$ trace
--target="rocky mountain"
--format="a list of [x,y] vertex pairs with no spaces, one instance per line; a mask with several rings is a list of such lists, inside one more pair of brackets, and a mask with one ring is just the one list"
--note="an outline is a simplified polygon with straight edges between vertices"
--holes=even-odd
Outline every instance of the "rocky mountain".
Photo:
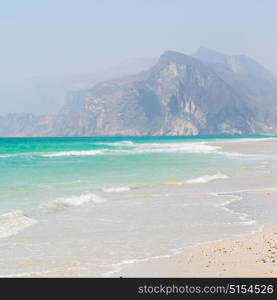
[[224,67],[228,69],[234,73],[237,74],[256,77],[270,80],[275,78],[276,79],[274,75],[264,67],[257,63],[252,59],[244,55],[228,55],[220,53],[219,52],[202,47],[200,47],[192,56],[196,58],[213,65],[213,66]]
[[68,91],[82,90],[87,89],[99,82],[138,73],[149,68],[155,64],[156,59],[152,58],[137,58],[135,59],[129,59],[108,68],[88,73],[66,76],[54,77],[35,77],[4,83],[0,83],[0,114],[17,113],[48,114],[56,114],[66,102]]
[[247,57],[223,55],[213,51],[201,48],[194,56],[190,56],[172,51],[165,52],[153,67],[136,75],[128,76],[119,79],[101,82],[90,88],[69,93],[67,97],[67,101],[57,115],[36,117],[29,115],[11,115],[0,118],[0,136],[113,136],[170,135],[228,135],[277,134],[277,101],[276,78],[270,72]]
[[209,66],[227,83],[238,93],[243,96],[244,100],[256,113],[255,119],[260,122],[263,128],[262,133],[272,132],[276,133],[277,121],[277,76],[273,74],[265,68],[257,63],[253,60],[243,55],[227,55],[205,48],[200,48],[194,55],[195,58],[199,59]]

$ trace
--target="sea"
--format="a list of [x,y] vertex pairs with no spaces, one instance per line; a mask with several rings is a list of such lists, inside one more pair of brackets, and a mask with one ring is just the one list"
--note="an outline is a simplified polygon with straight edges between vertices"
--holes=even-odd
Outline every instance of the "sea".
[[[92,137],[60,138],[0,138],[0,276],[48,276],[117,277],[124,266],[137,262],[177,255],[189,247],[259,231],[263,220],[276,216],[277,205],[258,197],[251,196],[251,192],[263,190],[277,189],[276,181],[277,165],[277,149],[271,146],[276,137],[217,137]],[[242,151],[227,150],[234,144],[237,150],[245,144],[249,146]]]

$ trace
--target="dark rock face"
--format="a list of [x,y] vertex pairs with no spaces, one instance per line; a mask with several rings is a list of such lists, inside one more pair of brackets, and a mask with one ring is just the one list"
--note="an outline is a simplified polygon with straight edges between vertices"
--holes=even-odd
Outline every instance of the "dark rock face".
[[156,65],[148,70],[133,76],[129,76],[121,79],[99,83],[92,88],[84,91],[76,91],[68,94],[67,103],[56,116],[28,117],[25,122],[18,116],[20,121],[18,126],[6,125],[17,121],[9,116],[0,118],[0,135],[63,136],[109,136],[171,135],[210,135],[275,134],[277,130],[277,109],[273,109],[277,103],[275,84],[275,77],[265,69],[249,59],[244,57],[239,59],[208,51],[201,50],[194,58],[174,51],[167,51],[160,58]]

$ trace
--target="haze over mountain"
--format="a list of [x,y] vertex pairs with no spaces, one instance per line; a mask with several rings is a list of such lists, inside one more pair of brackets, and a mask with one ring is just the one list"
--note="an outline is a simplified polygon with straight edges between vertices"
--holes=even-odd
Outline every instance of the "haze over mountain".
[[248,57],[227,55],[203,48],[201,48],[192,56],[187,55],[173,51],[166,51],[154,66],[143,72],[117,79],[106,81],[68,93],[66,103],[56,115],[34,116],[30,114],[12,114],[0,118],[0,136],[78,136],[133,135],[246,135],[263,134],[269,135],[277,133],[277,85],[276,76]]
[[251,102],[259,99],[258,103],[265,105],[267,103],[271,104],[276,103],[277,81],[277,77],[265,68],[247,56],[241,55],[227,55],[219,53],[215,51],[204,48],[200,48],[193,56],[208,65],[223,79],[239,93],[247,97],[251,97]]
[[57,113],[65,103],[68,91],[84,89],[88,88],[101,81],[134,74],[149,68],[156,62],[156,58],[137,58],[135,59],[129,59],[109,68],[88,73],[61,77],[34,77],[18,81],[12,81],[8,83],[0,84],[0,100],[5,99],[5,105],[0,105],[0,115],[11,113],[53,114]]

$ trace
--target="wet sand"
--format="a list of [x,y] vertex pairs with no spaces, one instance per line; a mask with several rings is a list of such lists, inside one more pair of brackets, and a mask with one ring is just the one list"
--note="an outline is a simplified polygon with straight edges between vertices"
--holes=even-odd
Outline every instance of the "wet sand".
[[154,260],[142,263],[136,263],[131,266],[125,268],[121,271],[120,276],[127,277],[211,277],[277,277],[277,223],[275,224],[267,224],[262,232],[253,234],[246,237],[233,239],[212,243],[189,249],[181,254],[173,257]]
[[[164,187],[164,194],[172,192],[166,196],[179,196],[181,202],[184,197],[188,201],[207,197],[207,201],[214,201],[215,205],[220,205],[225,196],[232,195],[242,197],[241,201],[231,203],[231,210],[238,214],[249,213],[249,220],[256,220],[258,227],[262,231],[242,236],[229,237],[228,232],[224,231],[225,235],[228,239],[215,242],[209,242],[196,247],[184,249],[174,256],[166,255],[162,258],[151,258],[139,261],[131,260],[133,262],[124,264],[113,273],[112,269],[108,277],[225,277],[277,277],[277,220],[276,216],[277,198],[277,160],[265,157],[257,161],[257,165],[253,167],[235,170],[232,174],[226,173],[230,177],[222,181],[216,180],[200,186],[198,184],[192,185],[184,184],[173,186],[173,193],[169,185]],[[90,261],[91,257],[86,256],[87,261],[82,261],[65,260],[61,262],[53,261],[53,269],[42,271],[26,273],[20,273],[12,277],[91,277],[95,266]],[[257,141],[230,143],[213,143],[220,146],[223,151],[245,153],[272,155],[277,156],[277,140]],[[212,240],[213,232],[209,231],[209,240]],[[214,229],[225,230],[218,226]],[[159,243],[154,246],[159,248]]]
[[[154,259],[144,262],[138,262],[126,266],[118,273],[114,276],[133,277],[277,277],[277,221],[275,219],[261,222],[262,228],[260,232],[253,233],[249,235],[232,238],[221,241],[207,243],[197,247],[190,248],[175,256],[164,258]],[[277,191],[267,190],[269,191],[261,191],[254,193],[259,197],[263,196],[268,200],[277,201]]]

